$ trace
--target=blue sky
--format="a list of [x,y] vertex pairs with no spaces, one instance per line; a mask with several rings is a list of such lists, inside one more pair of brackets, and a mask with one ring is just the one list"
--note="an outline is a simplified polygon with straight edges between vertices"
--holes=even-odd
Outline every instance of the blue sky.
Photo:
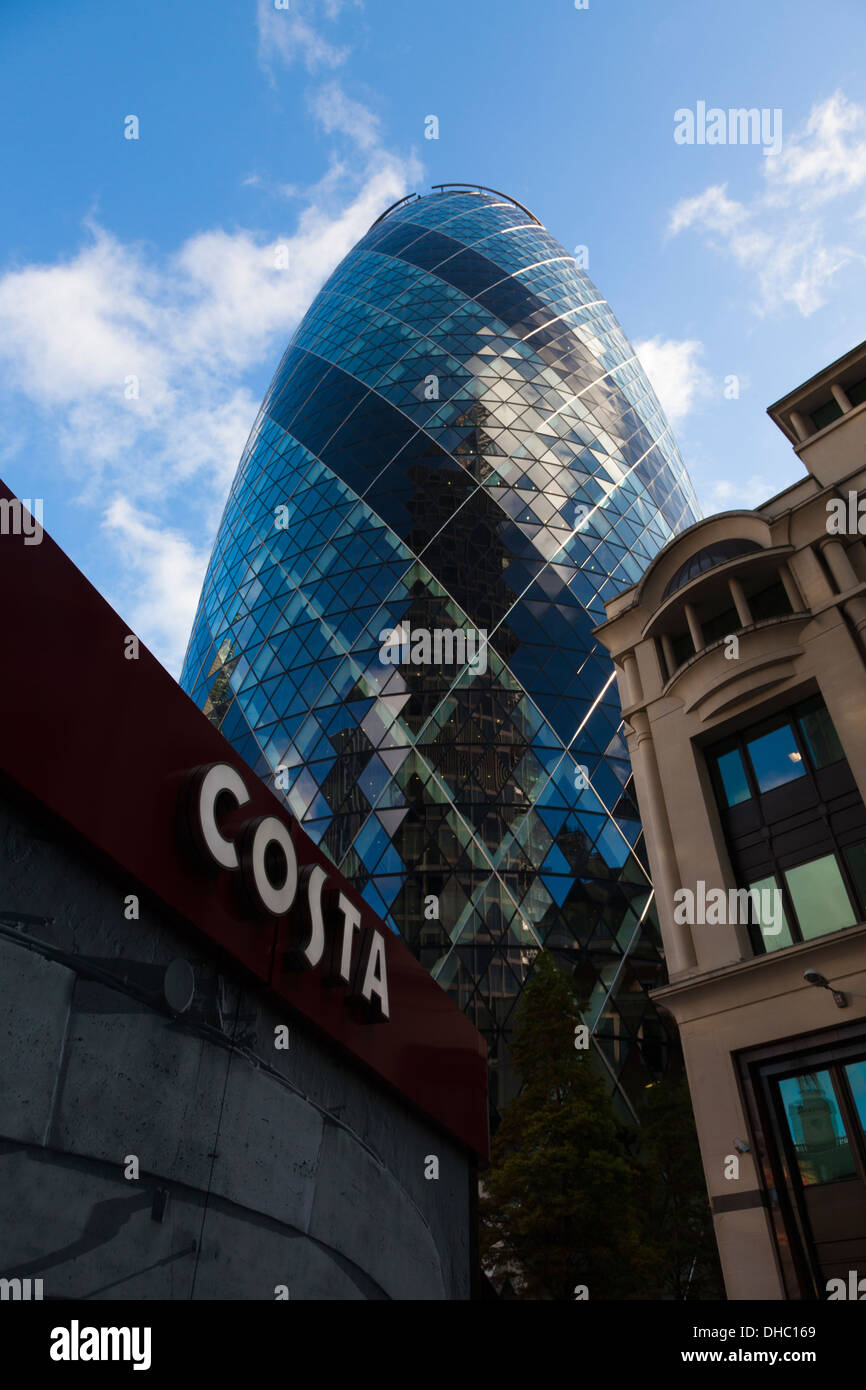
[[[797,458],[764,413],[768,404],[866,337],[866,9],[861,0],[726,0],[593,0],[579,11],[572,0],[293,0],[162,0],[107,6],[103,0],[4,0],[0,16],[3,217],[0,221],[0,474],[19,496],[44,498],[44,525],[163,661],[177,674],[221,506],[258,405],[286,342],[320,283],[380,211],[406,192],[449,180],[470,180],[506,191],[529,206],[567,248],[588,247],[588,271],[617,314],[665,404],[705,512],[756,504],[802,476]],[[758,144],[679,144],[674,113],[699,104],[781,111],[782,149],[768,156]],[[139,118],[139,139],[123,138],[129,115]],[[425,118],[438,117],[438,140],[425,139]]]

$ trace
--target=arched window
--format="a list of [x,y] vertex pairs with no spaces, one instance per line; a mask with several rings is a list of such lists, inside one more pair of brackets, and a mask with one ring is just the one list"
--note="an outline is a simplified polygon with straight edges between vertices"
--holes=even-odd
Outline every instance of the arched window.
[[702,573],[730,559],[756,551],[762,548],[756,541],[739,538],[731,538],[718,541],[696,552],[678,569],[666,586],[663,596],[665,598]]

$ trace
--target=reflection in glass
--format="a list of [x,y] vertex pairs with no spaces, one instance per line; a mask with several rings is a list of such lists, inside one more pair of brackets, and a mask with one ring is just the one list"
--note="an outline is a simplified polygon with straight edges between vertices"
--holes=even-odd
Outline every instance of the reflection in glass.
[[716,758],[728,806],[733,807],[749,799],[751,795],[741,755],[739,750],[735,749]]
[[844,758],[844,753],[829,714],[823,704],[817,704],[817,707],[802,714],[799,719],[800,727],[807,744],[814,766],[819,769]]
[[866,1059],[849,1064],[844,1068],[862,1129],[866,1132]]
[[856,1169],[828,1070],[823,1070],[783,1080],[778,1083],[802,1181],[807,1186],[830,1182],[854,1176]]
[[[665,978],[660,939],[646,906],[650,887],[611,660],[592,634],[608,598],[637,579],[664,544],[699,517],[693,491],[662,410],[619,324],[578,263],[526,212],[498,194],[444,190],[394,210],[360,239],[317,294],[276,372],[241,460],[212,554],[182,673],[182,686],[262,778],[280,791],[303,826],[481,1030],[488,1044],[494,1107],[511,1086],[508,1047],[515,1003],[544,943],[590,1000],[601,994],[616,1046],[609,1058],[619,1086],[643,1094],[646,1059],[664,1052],[649,991]],[[490,635],[484,666],[421,657],[385,639],[395,631]]]
[[[756,891],[758,895],[755,907],[765,952],[770,952],[791,945],[793,938],[784,908],[777,898],[768,896],[780,892],[774,875],[750,882],[747,887]],[[780,907],[781,917],[777,914],[776,907]]]
[[785,876],[804,939],[810,939],[852,925],[856,918],[835,856],[827,855],[786,871]]
[[748,750],[761,793],[766,793],[779,786],[805,775],[801,757],[791,727],[787,724],[769,733],[748,742]]

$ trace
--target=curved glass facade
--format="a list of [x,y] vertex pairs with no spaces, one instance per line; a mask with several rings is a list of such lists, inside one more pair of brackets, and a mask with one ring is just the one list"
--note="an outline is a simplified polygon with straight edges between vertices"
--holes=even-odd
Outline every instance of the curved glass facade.
[[500,194],[445,190],[400,205],[373,225],[321,289],[282,359],[245,448],[214,546],[180,682],[256,771],[283,793],[292,812],[464,1009],[488,1039],[494,1106],[512,1091],[507,1044],[511,1012],[541,944],[555,951],[576,977],[596,1044],[614,1082],[627,1093],[663,1068],[666,1035],[646,992],[664,976],[612,665],[591,634],[608,596],[636,580],[659,549],[700,516],[690,482],[657,399],[611,310],[572,256],[526,211]]

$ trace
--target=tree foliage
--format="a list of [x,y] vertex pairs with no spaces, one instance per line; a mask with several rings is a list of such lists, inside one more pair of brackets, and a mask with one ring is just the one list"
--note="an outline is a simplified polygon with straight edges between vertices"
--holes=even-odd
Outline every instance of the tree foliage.
[[646,1092],[640,1111],[640,1160],[643,1173],[643,1211],[661,1275],[663,1295],[680,1300],[725,1299],[725,1293],[688,1086],[684,1073],[665,1078]]
[[586,1050],[575,1049],[575,1027],[582,1022],[570,982],[548,953],[541,953],[519,1004],[512,1044],[514,1063],[523,1084],[519,1095],[506,1106],[492,1146],[492,1165],[485,1177],[482,1201],[482,1255],[488,1265],[509,1275],[511,1285],[525,1298],[574,1299],[576,1286],[587,1286],[590,1299],[640,1296],[640,1276],[645,1264],[639,1210],[639,1170],[623,1141],[610,1097]]
[[520,1298],[573,1300],[580,1285],[587,1287],[589,1299],[641,1299],[724,1296],[713,1282],[718,1268],[705,1189],[687,1090],[677,1082],[647,1091],[643,1127],[625,1126],[617,1117],[610,1093],[590,1049],[575,1048],[575,1029],[583,1022],[571,981],[548,952],[541,952],[519,1003],[511,1050],[523,1088],[505,1109],[492,1145],[491,1168],[483,1175],[481,1256],[495,1283]]

